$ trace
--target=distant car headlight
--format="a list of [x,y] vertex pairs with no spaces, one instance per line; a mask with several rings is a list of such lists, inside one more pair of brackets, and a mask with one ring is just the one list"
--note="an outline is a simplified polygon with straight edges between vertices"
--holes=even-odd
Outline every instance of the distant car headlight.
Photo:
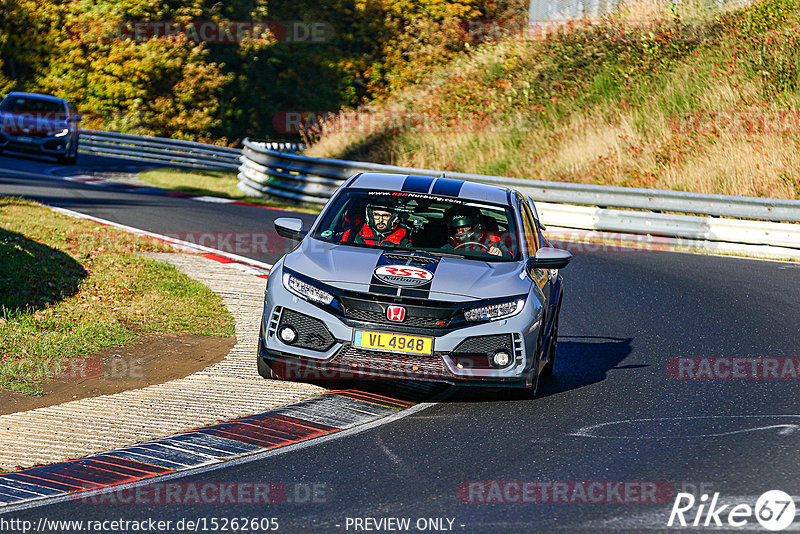
[[518,299],[513,301],[470,309],[465,312],[465,318],[469,321],[489,321],[507,318],[518,314],[523,308],[525,303],[525,299]]
[[64,129],[52,132],[49,134],[55,137],[63,137],[69,134],[69,129],[65,128]]
[[288,273],[283,273],[283,281],[284,287],[291,292],[310,301],[327,305],[330,305],[333,300],[333,295],[301,280]]

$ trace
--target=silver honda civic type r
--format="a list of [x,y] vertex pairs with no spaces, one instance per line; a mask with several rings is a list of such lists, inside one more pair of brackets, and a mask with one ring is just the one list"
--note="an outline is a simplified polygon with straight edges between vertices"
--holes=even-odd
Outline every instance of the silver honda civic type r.
[[274,265],[268,278],[258,352],[258,372],[265,378],[310,379],[406,379],[464,385],[522,388],[534,394],[540,378],[553,372],[563,282],[558,270],[567,266],[571,253],[548,246],[532,200],[511,189],[441,177],[372,173],[361,173],[350,178],[336,191],[310,229],[304,230],[300,219],[276,219],[277,234],[300,243]]

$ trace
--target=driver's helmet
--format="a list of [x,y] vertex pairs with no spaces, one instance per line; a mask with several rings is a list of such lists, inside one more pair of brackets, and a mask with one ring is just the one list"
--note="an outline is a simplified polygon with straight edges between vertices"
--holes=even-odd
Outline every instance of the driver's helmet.
[[[366,207],[366,216],[369,227],[376,233],[384,235],[388,234],[398,223],[399,219],[396,206],[392,200],[387,198],[377,198],[369,201]],[[384,228],[380,229],[377,226],[374,213],[377,212],[388,212],[391,214]]]
[[[446,222],[451,246],[456,247],[464,243],[472,241],[480,241],[481,234],[479,228],[480,216],[480,212],[477,208],[467,207],[459,207],[449,213],[446,218]],[[467,227],[469,230],[462,230]]]

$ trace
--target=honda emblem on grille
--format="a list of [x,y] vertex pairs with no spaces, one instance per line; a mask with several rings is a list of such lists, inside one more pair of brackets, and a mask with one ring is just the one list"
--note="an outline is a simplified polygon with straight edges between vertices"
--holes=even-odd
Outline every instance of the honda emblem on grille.
[[389,306],[387,310],[387,318],[392,321],[401,322],[405,319],[406,312],[405,308],[401,306]]

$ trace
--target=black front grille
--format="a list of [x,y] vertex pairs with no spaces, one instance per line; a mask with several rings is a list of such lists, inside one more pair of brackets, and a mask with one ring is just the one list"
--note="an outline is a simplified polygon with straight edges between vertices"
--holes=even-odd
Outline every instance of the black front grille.
[[383,324],[400,324],[407,326],[421,328],[446,328],[449,323],[449,318],[428,317],[410,316],[407,309],[406,319],[400,323],[388,320],[386,312],[380,311],[360,310],[347,308],[345,312],[345,317],[358,321]]
[[21,137],[41,138],[49,136],[46,131],[38,130],[30,132],[24,132],[19,130],[12,132],[5,132],[11,135]]
[[362,322],[419,328],[445,329],[450,327],[461,317],[461,311],[456,308],[428,306],[419,306],[402,304],[406,311],[405,319],[401,322],[388,320],[387,309],[392,303],[346,297],[341,297],[341,302],[345,318]]
[[45,149],[52,150],[62,150],[66,147],[63,140],[48,140],[43,145]]
[[335,340],[322,321],[312,317],[288,309],[284,309],[281,318],[280,324],[277,330],[279,335],[281,329],[285,326],[292,326],[299,336],[292,346],[318,351],[325,351],[330,349],[333,345]]
[[438,356],[403,355],[395,353],[384,353],[360,349],[349,345],[342,348],[331,361],[343,368],[349,369],[356,373],[363,373],[378,377],[407,378],[411,379],[422,378],[445,378],[451,375],[446,371],[442,358]]
[[506,350],[509,354],[514,355],[511,334],[501,334],[495,335],[470,337],[459,344],[453,351],[453,356],[468,357],[486,357],[490,356],[496,351],[500,349]]

